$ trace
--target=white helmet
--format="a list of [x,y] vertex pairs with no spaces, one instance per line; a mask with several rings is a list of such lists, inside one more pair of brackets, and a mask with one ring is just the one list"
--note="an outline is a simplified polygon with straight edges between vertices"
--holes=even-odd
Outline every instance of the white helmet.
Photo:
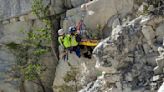
[[81,6],[81,10],[86,10],[87,7],[86,4],[82,4]]
[[63,29],[59,29],[58,31],[58,35],[63,35],[65,33]]

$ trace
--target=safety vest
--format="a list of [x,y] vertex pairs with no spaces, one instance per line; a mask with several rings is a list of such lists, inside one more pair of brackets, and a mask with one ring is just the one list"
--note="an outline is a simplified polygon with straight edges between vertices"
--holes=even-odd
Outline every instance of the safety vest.
[[71,35],[71,46],[77,46],[78,44],[78,42],[76,40],[76,35]]
[[71,47],[71,39],[70,35],[67,34],[63,36],[59,36],[58,38],[58,42],[59,40],[60,45],[65,46],[63,47],[67,48]]

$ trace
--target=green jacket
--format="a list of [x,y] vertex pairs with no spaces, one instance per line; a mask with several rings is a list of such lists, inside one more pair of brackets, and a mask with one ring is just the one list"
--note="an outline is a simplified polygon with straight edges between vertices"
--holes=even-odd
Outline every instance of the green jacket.
[[59,40],[60,45],[65,46],[63,47],[67,48],[71,47],[71,36],[68,34],[67,34],[63,36],[59,36],[58,38],[58,42]]
[[71,35],[71,46],[77,46],[78,44],[78,42],[76,40],[76,36],[75,35]]

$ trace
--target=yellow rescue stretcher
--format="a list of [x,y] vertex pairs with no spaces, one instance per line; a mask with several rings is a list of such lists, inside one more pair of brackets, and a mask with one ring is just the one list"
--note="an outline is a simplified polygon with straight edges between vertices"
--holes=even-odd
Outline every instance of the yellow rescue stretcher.
[[94,47],[98,45],[98,40],[82,40],[80,43],[80,45],[89,46],[93,46]]

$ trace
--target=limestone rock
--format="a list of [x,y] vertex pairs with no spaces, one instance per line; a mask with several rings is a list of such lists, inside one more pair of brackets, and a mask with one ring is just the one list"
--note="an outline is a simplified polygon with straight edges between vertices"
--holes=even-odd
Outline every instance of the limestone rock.
[[154,6],[152,5],[151,4],[148,8],[149,11],[154,11]]
[[120,20],[118,18],[114,20],[112,25],[112,29],[115,29],[113,28],[117,27],[117,25],[120,25]]
[[160,76],[158,74],[157,76],[153,76],[153,81],[155,81],[159,80]]
[[158,92],[163,92],[164,90],[164,82],[159,89]]
[[71,0],[71,3],[73,7],[75,7],[79,6],[84,3],[85,3],[86,0]]
[[157,28],[156,30],[157,40],[160,44],[161,43],[163,42],[164,33],[163,28],[164,30],[164,23],[161,23]]
[[[13,1],[7,0],[0,0],[0,4],[1,2],[0,7],[0,20],[11,19],[9,18],[16,17],[29,14],[31,12],[32,8],[31,9],[32,4],[32,0],[27,0],[29,1],[25,0],[11,0]],[[43,2],[45,6],[48,5],[51,0],[43,0]],[[62,1],[60,0],[54,0],[57,1]]]
[[163,22],[161,21],[164,21],[164,18],[161,16],[157,17],[149,16],[147,22],[146,20],[145,25],[148,25],[153,27],[154,29],[158,27],[159,24]]
[[91,82],[87,85],[88,86],[83,89],[77,92],[94,92],[105,91],[109,91],[109,87],[108,89],[107,84],[105,81],[105,76],[103,73],[102,75],[98,77],[96,81],[92,82]]
[[0,64],[1,62],[0,67],[0,75],[1,73],[0,80],[0,91],[9,92],[18,92],[18,90],[14,88],[18,87],[18,80],[12,80],[14,79],[10,77],[13,75],[9,76],[9,71],[11,70],[12,66],[12,65],[16,64],[14,62],[14,57],[11,53],[7,53],[10,51],[8,49],[3,46],[1,47],[0,48]]
[[144,13],[146,11],[146,7],[148,7],[148,4],[144,2],[143,2],[141,6],[139,7],[138,12],[140,13]]
[[152,45],[153,41],[154,36],[155,38],[155,33],[151,26],[143,26],[142,31],[142,32],[149,44],[150,45]]
[[159,47],[158,50],[158,51],[160,55],[160,56],[157,57],[156,60],[157,65],[154,69],[155,74],[158,74],[163,73],[164,61],[164,48],[163,47]]
[[[19,80],[14,80],[13,76],[14,77],[19,77],[19,74],[15,73],[8,74],[7,72],[9,72],[8,70],[12,69],[13,66],[15,66],[15,58],[12,54],[10,50],[6,47],[5,46],[4,44],[9,44],[7,43],[13,42],[19,44],[21,44],[22,43],[24,39],[26,39],[27,34],[23,33],[29,31],[32,26],[32,25],[31,21],[21,21],[14,23],[10,24],[6,24],[4,25],[0,24],[1,27],[0,28],[1,33],[0,38],[0,44],[2,44],[2,46],[0,46],[0,64],[1,62],[0,69],[0,74],[4,74],[1,76],[0,77],[0,87],[4,87],[0,89],[2,89],[6,92],[12,92],[11,90],[18,92],[18,91],[19,90],[14,88],[18,88],[19,84]],[[53,61],[52,60],[51,54],[50,54],[41,59],[45,66],[50,68],[45,71],[44,72],[42,76],[43,80],[45,86],[51,86],[54,79],[54,71],[56,67],[56,63]],[[28,92],[36,92],[41,88],[37,88],[33,90],[34,89],[29,87],[34,87],[29,85],[33,85],[32,83],[28,83],[24,85],[30,89],[26,91]],[[38,26],[43,26],[43,24],[41,22],[37,21],[35,21],[33,25]],[[52,88],[48,88],[45,90],[49,90]],[[38,85],[35,86],[38,87]],[[6,76],[6,80],[5,78]],[[4,86],[1,86],[2,85]]]
[[[74,22],[73,26],[74,25],[78,23],[77,22],[81,19],[84,18],[84,22],[88,29],[89,28],[93,30],[95,30],[97,24],[101,24],[99,25],[104,26],[107,22],[107,20],[111,18],[111,17],[117,13],[116,9],[117,11],[118,9],[118,11],[122,16],[127,14],[127,13],[132,11],[133,3],[133,1],[129,0],[117,1],[119,0],[94,0],[92,1],[88,3],[86,3],[87,7],[87,10],[85,11],[83,11],[79,8],[78,9],[77,7],[76,12],[75,12],[70,15],[71,14],[67,13],[67,17],[69,17],[72,19],[70,20]],[[93,15],[89,15],[91,14],[86,12],[94,12],[94,14]],[[122,4],[118,6],[114,4],[118,3]],[[71,10],[67,12],[73,11],[76,9],[71,9],[73,10]],[[82,11],[83,12],[82,17],[81,15]],[[99,20],[100,19],[102,20]]]
[[55,74],[56,76],[53,83],[53,88],[54,92],[58,92],[58,89],[55,87],[60,86],[61,86],[65,84],[69,84],[70,83],[66,83],[63,78],[65,77],[67,72],[70,71],[70,65],[69,67],[68,62],[73,66],[78,68],[79,70],[77,78],[78,82],[79,85],[83,86],[92,81],[96,79],[96,72],[97,72],[95,68],[93,66],[96,64],[92,61],[95,59],[91,59],[91,60],[83,58],[84,57],[79,58],[75,55],[73,54],[69,54],[69,60],[67,61],[60,60],[60,61],[56,69],[57,69]]
[[[25,85],[24,83],[26,90],[25,88],[26,92],[32,92],[30,91],[37,92],[39,88],[40,89],[41,89],[39,86],[34,83],[27,81],[25,81]],[[40,91],[41,91],[42,90],[40,90]]]
[[[4,36],[0,39],[0,43],[8,43],[12,42],[21,43],[24,38],[25,40],[26,35],[22,32],[21,34],[21,29],[23,31],[28,31],[29,29],[28,23],[26,22],[18,22],[16,23],[10,24],[3,26],[3,30],[2,28]],[[20,28],[19,30],[19,27],[20,26],[23,28],[25,29],[23,30]]]
[[[155,67],[156,66],[155,61],[158,55],[157,51],[152,48],[153,46],[157,48],[154,44],[155,32],[150,26],[146,26],[142,27],[142,25],[147,23],[147,22],[151,20],[151,18],[147,16],[141,16],[129,22],[128,24],[120,25],[114,28],[111,33],[110,37],[107,38],[98,44],[96,48],[94,49],[93,53],[97,61],[97,68],[101,68],[103,72],[104,71],[114,76],[117,74],[123,74],[121,75],[116,75],[119,76],[119,80],[116,80],[122,82],[121,86],[123,87],[123,92],[144,92],[149,91],[144,88],[144,86],[151,86],[148,84],[152,81],[149,80],[152,78],[153,74],[153,67]],[[158,65],[158,71],[162,71],[163,59],[160,59],[162,60],[157,62],[161,65],[156,64]],[[116,70],[112,73],[110,69]],[[115,83],[117,82],[111,81],[108,82],[111,83]],[[159,80],[159,79],[154,77],[154,80]],[[107,66],[104,65],[105,62]],[[116,89],[114,90],[119,90],[120,89]],[[153,52],[153,50],[155,51],[157,52]],[[108,79],[111,80],[113,79]],[[114,85],[113,88],[114,89]]]

